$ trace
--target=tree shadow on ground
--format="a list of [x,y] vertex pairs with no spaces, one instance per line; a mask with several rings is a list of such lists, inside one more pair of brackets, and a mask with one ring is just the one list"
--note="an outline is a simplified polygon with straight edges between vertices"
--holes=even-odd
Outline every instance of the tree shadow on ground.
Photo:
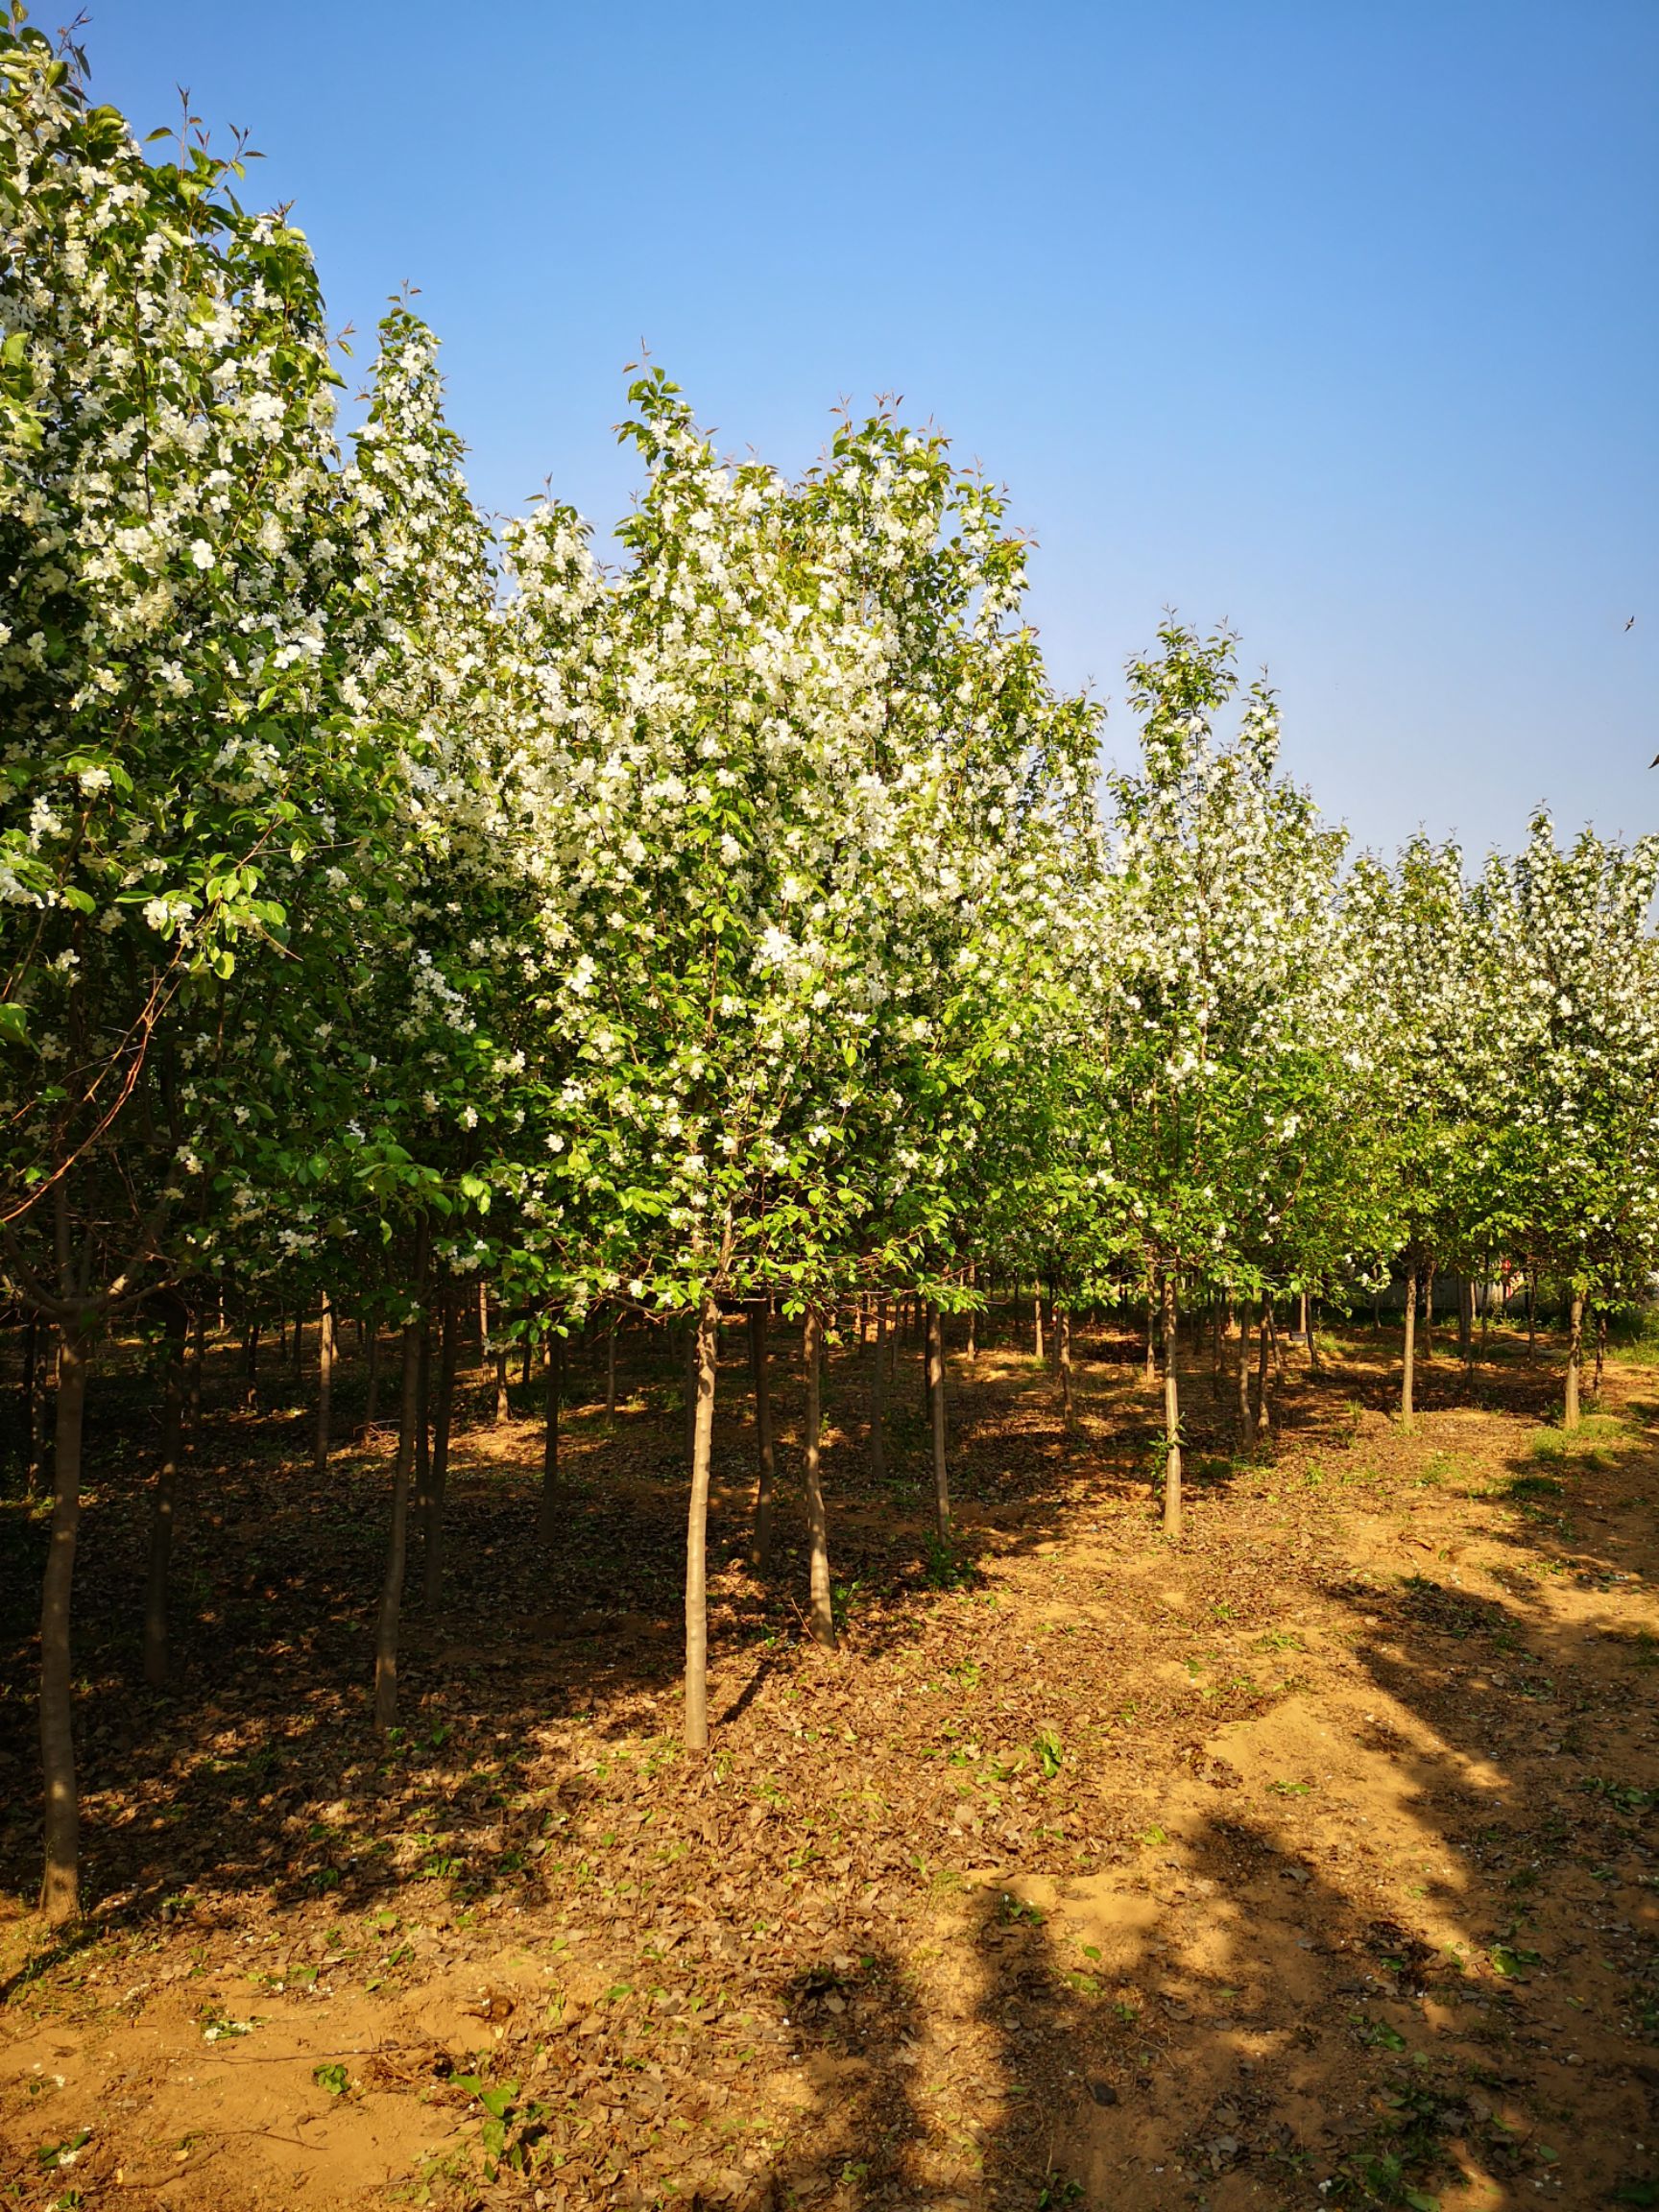
[[[535,1939],[558,1963],[571,2005],[545,2038],[499,2053],[549,2115],[537,2180],[555,2205],[701,2195],[705,2202],[1144,2207],[1409,2203],[1478,2173],[1460,2202],[1600,2204],[1647,2174],[1642,2050],[1659,2012],[1642,1919],[1656,1773],[1643,1745],[1653,1651],[1602,1602],[1636,1546],[1612,1503],[1651,1462],[1647,1441],[1560,1478],[1564,1493],[1494,1497],[1489,1541],[1507,1582],[1432,1544],[1355,1570],[1327,1535],[1328,1492],[1286,1490],[1302,1444],[1352,1432],[1347,1377],[1306,1386],[1306,1421],[1284,1469],[1245,1463],[1200,1496],[1182,1553],[1149,1541],[1150,1490],[1134,1446],[1103,1459],[1096,1431],[1153,1411],[1130,1361],[1102,1360],[1068,1441],[1051,1378],[993,1336],[980,1381],[957,1375],[967,1501],[958,1564],[929,1582],[922,1522],[864,1464],[860,1355],[833,1362],[827,1396],[845,1654],[820,1654],[799,1639],[802,1517],[785,1490],[775,1583],[744,1567],[753,1435],[724,1399],[713,1522],[716,1752],[696,1766],[677,1752],[682,1486],[671,1370],[641,1362],[612,1431],[591,1400],[569,1418],[570,1511],[553,1553],[532,1546],[535,1431],[476,1423],[458,1441],[445,1602],[408,1621],[404,1728],[383,1747],[367,1733],[365,1661],[388,1474],[384,1453],[345,1454],[324,1488],[238,1415],[207,1431],[187,1544],[180,1690],[165,1698],[131,1690],[134,1496],[110,1481],[88,1512],[82,1722],[100,1933],[176,1928],[207,1952],[275,1926],[352,1930],[390,2004],[416,2005],[439,1946]],[[1432,1418],[1377,1489],[1339,1498],[1404,1522],[1444,1440]],[[921,1492],[926,1437],[895,1431],[897,1478]],[[800,1377],[781,1360],[778,1410],[786,1452],[800,1422]],[[34,1843],[22,1821],[9,1839],[20,1887]]]

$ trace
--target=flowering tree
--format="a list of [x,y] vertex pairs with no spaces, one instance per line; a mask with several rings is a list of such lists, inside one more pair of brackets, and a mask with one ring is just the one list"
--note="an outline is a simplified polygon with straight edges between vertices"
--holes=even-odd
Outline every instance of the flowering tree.
[[[687,1573],[688,1737],[703,1741],[703,1537],[718,1304],[774,1295],[805,1317],[810,1366],[821,1312],[841,1286],[937,1271],[947,1240],[956,1094],[941,1069],[962,1064],[974,964],[990,957],[992,891],[1078,768],[1057,741],[1030,636],[1009,623],[1021,582],[1020,551],[986,487],[951,474],[944,446],[880,417],[839,432],[823,466],[793,486],[761,466],[723,466],[669,381],[654,371],[636,381],[628,433],[647,461],[647,490],[623,533],[628,565],[601,594],[570,517],[552,508],[511,535],[521,727],[546,762],[524,862],[545,898],[525,948],[527,997],[542,1026],[534,1050],[548,1073],[538,1166],[526,1155],[509,1178],[526,1222],[579,1298],[622,1296],[653,1310],[697,1313],[699,1389]],[[833,1637],[824,1515],[807,1437],[814,1633]]]
[[1413,1426],[1418,1290],[1438,1264],[1467,1263],[1515,1226],[1497,1167],[1497,1138],[1509,1111],[1516,1038],[1504,1012],[1503,950],[1493,929],[1488,903],[1466,881],[1462,856],[1455,843],[1435,847],[1420,835],[1408,841],[1390,871],[1369,857],[1358,864],[1345,901],[1348,930],[1363,962],[1362,1026],[1372,1040],[1370,1117],[1382,1159],[1379,1184],[1393,1214],[1392,1228],[1374,1247],[1382,1258],[1402,1250],[1406,1268],[1405,1334],[1400,1403],[1402,1426]]
[[1250,692],[1236,738],[1217,740],[1213,719],[1236,689],[1231,637],[1201,638],[1172,619],[1160,634],[1161,656],[1131,666],[1132,696],[1142,716],[1143,768],[1113,778],[1114,843],[1102,908],[1098,992],[1106,1073],[1098,1131],[1104,1170],[1119,1198],[1147,1295],[1158,1303],[1165,1352],[1165,1530],[1173,1537],[1181,1527],[1181,1444],[1176,1343],[1179,1282],[1248,1291],[1295,1273],[1303,1257],[1285,1243],[1290,1195],[1311,1156],[1309,1121],[1330,1114],[1349,1073],[1341,1014],[1347,975],[1331,921],[1344,833],[1322,826],[1308,797],[1277,774],[1278,719],[1271,694],[1260,684]]
[[0,281],[0,571],[5,579],[0,670],[9,741],[0,781],[1,1038],[7,1093],[0,1193],[10,1286],[60,1331],[56,1509],[43,1608],[42,1735],[48,1803],[45,1909],[55,1921],[74,1914],[78,1890],[68,1631],[86,1353],[107,1321],[180,1271],[179,1233],[216,1097],[190,1083],[194,1039],[216,1029],[241,963],[277,964],[286,925],[283,886],[327,837],[326,615],[341,551],[330,531],[332,370],[309,252],[302,235],[276,217],[247,214],[230,194],[235,168],[198,145],[151,163],[113,109],[88,106],[73,66],[13,10],[0,29],[0,186],[8,215]]
[[1569,1307],[1569,1341],[1564,1401],[1564,1426],[1579,1424],[1585,1301],[1621,1296],[1652,1268],[1659,1246],[1659,971],[1647,918],[1659,878],[1659,838],[1647,837],[1626,848],[1585,831],[1565,851],[1557,844],[1550,815],[1539,812],[1521,854],[1490,864],[1485,880],[1491,926],[1502,955],[1507,1055],[1515,1071],[1503,1117],[1500,1160],[1507,1209],[1527,1241],[1561,1277]]

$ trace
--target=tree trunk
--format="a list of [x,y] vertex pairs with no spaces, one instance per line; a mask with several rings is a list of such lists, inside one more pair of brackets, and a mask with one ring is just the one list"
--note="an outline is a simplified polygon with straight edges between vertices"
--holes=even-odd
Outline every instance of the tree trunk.
[[775,1450],[770,1385],[770,1359],[767,1331],[767,1303],[759,1299],[750,1305],[749,1327],[757,1457],[757,1482],[749,1563],[757,1574],[766,1575],[771,1567],[775,1468]]
[[1238,1320],[1238,1345],[1236,1377],[1237,1389],[1236,1413],[1239,1448],[1247,1452],[1253,1443],[1254,1424],[1249,1382],[1250,1368],[1250,1326],[1248,1302],[1240,1299]]
[[717,1361],[718,1309],[712,1291],[703,1292],[693,1340],[697,1379],[686,1545],[685,1742],[689,1749],[706,1750],[709,1741],[707,1612],[707,1526]]
[[459,1348],[459,1317],[453,1288],[446,1280],[441,1299],[439,1377],[432,1435],[431,1462],[422,1532],[422,1600],[429,1612],[438,1606],[442,1591],[446,1478]]
[[256,1409],[258,1403],[258,1358],[261,1329],[257,1320],[250,1323],[245,1339],[245,1363],[246,1382],[245,1403],[248,1407]]
[[1568,1358],[1566,1375],[1563,1426],[1568,1431],[1577,1429],[1580,1423],[1580,1388],[1584,1307],[1584,1295],[1575,1284],[1571,1293]]
[[869,1437],[870,1471],[874,1481],[883,1481],[885,1477],[884,1455],[883,1357],[887,1347],[887,1301],[884,1294],[878,1297],[876,1314],[876,1334],[870,1383],[870,1415]]
[[153,1494],[143,1622],[143,1671],[146,1683],[156,1690],[165,1686],[168,1670],[168,1577],[174,1532],[183,1415],[183,1366],[189,1316],[180,1301],[169,1300],[165,1309],[166,1340],[163,1366],[160,1454]]
[[45,1802],[44,1833],[45,1860],[40,1905],[49,1927],[63,1927],[79,1918],[79,1819],[73,1735],[71,1636],[71,1599],[80,1503],[84,1405],[90,1340],[76,1324],[64,1323],[60,1335],[54,1460],[54,1502],[41,1610],[39,1720]]
[[1069,1308],[1060,1308],[1056,1313],[1055,1324],[1057,1337],[1063,1420],[1065,1429],[1070,1432],[1074,1422],[1070,1311]]
[[192,1352],[188,1382],[188,1429],[193,1452],[200,1433],[202,1422],[205,1359],[205,1316],[204,1304],[199,1301],[194,1310],[192,1324]]
[[619,1315],[613,1310],[611,1316],[606,1337],[606,1362],[605,1415],[608,1423],[614,1419],[616,1404],[616,1338]]
[[1164,1533],[1171,1539],[1178,1539],[1182,1529],[1182,1466],[1177,1350],[1178,1312],[1174,1267],[1162,1269],[1161,1292],[1164,1357],[1165,1449],[1163,1519]]
[[413,1491],[414,1521],[417,1527],[424,1527],[430,1488],[431,1463],[430,1439],[431,1374],[431,1331],[429,1317],[423,1313],[421,1330]]
[[325,1291],[321,1301],[319,1338],[319,1396],[314,1455],[314,1471],[321,1478],[325,1474],[330,1451],[331,1407],[336,1334],[335,1314],[329,1297]]
[[1418,1281],[1415,1263],[1407,1270],[1406,1283],[1402,1386],[1400,1418],[1403,1431],[1409,1432],[1414,1426],[1415,1323]]
[[1157,1374],[1157,1336],[1158,1333],[1157,1310],[1151,1298],[1146,1303],[1145,1323],[1145,1348],[1144,1370],[1145,1378],[1148,1382],[1155,1382]]
[[1318,1348],[1318,1301],[1310,1295],[1306,1304],[1307,1348],[1310,1373],[1318,1374],[1322,1371]]
[[936,1532],[942,1544],[949,1541],[950,1533],[950,1512],[947,1445],[946,1376],[943,1316],[937,1303],[929,1303],[926,1314],[926,1371],[934,1480]]
[[1271,1403],[1268,1383],[1270,1359],[1273,1341],[1272,1295],[1264,1293],[1260,1304],[1258,1334],[1256,1431],[1259,1437],[1269,1435],[1271,1431]]
[[810,1551],[809,1570],[809,1627],[815,1642],[832,1650],[836,1647],[827,1539],[827,1522],[821,1476],[821,1376],[822,1322],[815,1310],[808,1310],[804,1328],[804,1358],[805,1373],[805,1475]]
[[[977,1357],[977,1338],[976,1334],[977,1312],[976,1306],[970,1306],[967,1317],[967,1334],[966,1357],[970,1365],[975,1364]],[[968,1268],[968,1283],[971,1290],[976,1290],[976,1263],[970,1262]]]
[[42,1363],[40,1356],[42,1327],[38,1316],[32,1312],[25,1321],[21,1411],[22,1455],[25,1498],[32,1502],[36,1495],[40,1467],[41,1408],[44,1395],[41,1379]]
[[1035,1356],[1040,1364],[1044,1359],[1045,1354],[1043,1304],[1040,1288],[1034,1295],[1033,1302],[1034,1334]]
[[544,1433],[542,1479],[535,1540],[543,1546],[551,1546],[556,1532],[559,1493],[559,1440],[560,1407],[564,1368],[564,1339],[555,1334],[548,1334],[544,1386]]
[[496,1426],[507,1425],[511,1416],[509,1386],[509,1349],[503,1343],[494,1353],[494,1391],[493,1421]]
[[[401,1334],[401,1361],[399,1425],[394,1473],[391,1526],[376,1632],[374,1676],[374,1726],[383,1735],[397,1720],[399,1615],[406,1565],[409,1503],[419,1420],[423,1310],[407,1319]],[[425,1270],[425,1233],[421,1232],[413,1295],[423,1297]]]
[[489,1297],[487,1282],[481,1278],[477,1284],[475,1323],[477,1354],[479,1366],[485,1362],[488,1347],[488,1303]]

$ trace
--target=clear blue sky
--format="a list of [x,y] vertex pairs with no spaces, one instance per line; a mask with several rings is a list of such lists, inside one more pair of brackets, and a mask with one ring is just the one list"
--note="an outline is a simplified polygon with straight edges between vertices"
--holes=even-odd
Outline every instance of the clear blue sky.
[[314,242],[334,317],[364,329],[406,278],[444,340],[452,411],[487,505],[514,508],[546,479],[606,528],[625,510],[633,473],[613,443],[623,367],[644,339],[725,441],[793,469],[817,452],[836,398],[895,391],[1010,487],[1018,518],[1038,537],[1033,605],[1057,676],[1121,700],[1121,665],[1170,603],[1194,621],[1230,620],[1283,690],[1288,762],[1364,842],[1390,844],[1420,823],[1480,846],[1516,841],[1534,801],[1612,832],[1659,828],[1659,7],[1654,0],[1024,0],[843,2],[508,0],[464,10],[421,0],[91,0],[92,88],[146,129],[172,118],[180,83],[206,123],[251,128],[260,197],[288,200]]

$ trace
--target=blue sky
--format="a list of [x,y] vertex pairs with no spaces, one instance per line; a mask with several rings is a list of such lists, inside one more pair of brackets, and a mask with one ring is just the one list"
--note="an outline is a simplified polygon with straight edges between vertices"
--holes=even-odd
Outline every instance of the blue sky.
[[250,128],[261,199],[289,201],[314,243],[334,317],[367,333],[387,295],[407,279],[444,341],[452,412],[485,504],[516,508],[546,480],[606,528],[625,510],[634,473],[613,442],[625,367],[644,340],[726,444],[794,469],[818,451],[837,398],[897,393],[1009,487],[1018,519],[1037,537],[1032,605],[1059,681],[1094,684],[1114,705],[1108,752],[1129,746],[1120,670],[1170,604],[1200,624],[1230,620],[1283,691],[1287,762],[1365,844],[1390,845],[1419,824],[1479,848],[1519,839],[1533,803],[1625,835],[1659,826],[1659,8],[1650,0],[1152,0],[1000,6],[952,0],[600,5],[510,0],[469,12],[420,0],[91,0],[92,89],[146,129],[172,119],[181,83],[207,125]]

